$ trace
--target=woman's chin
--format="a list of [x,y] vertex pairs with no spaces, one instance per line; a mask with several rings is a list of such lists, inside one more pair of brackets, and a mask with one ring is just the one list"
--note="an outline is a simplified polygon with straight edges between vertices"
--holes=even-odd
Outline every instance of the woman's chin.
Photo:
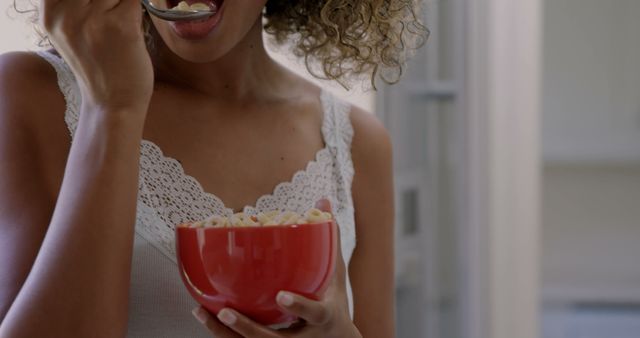
[[204,44],[200,45],[187,42],[180,41],[173,48],[169,47],[175,55],[186,61],[194,63],[209,63],[218,59],[229,51],[213,47],[216,44]]
[[166,49],[180,58],[193,63],[206,63],[214,61],[222,56],[229,51],[230,48],[225,48],[226,45],[224,41],[220,41],[219,37],[215,36],[210,36],[203,39],[193,40],[185,39],[175,34],[170,27],[162,27],[158,30],[161,40],[161,49]]

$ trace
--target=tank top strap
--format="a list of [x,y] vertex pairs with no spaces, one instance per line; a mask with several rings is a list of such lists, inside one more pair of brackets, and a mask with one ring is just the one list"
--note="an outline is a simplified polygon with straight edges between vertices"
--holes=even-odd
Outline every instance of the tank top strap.
[[77,82],[72,71],[64,59],[48,51],[43,50],[41,51],[36,51],[37,54],[51,64],[57,73],[58,84],[66,102],[65,121],[72,138],[74,137],[79,118],[79,108],[81,104],[81,98]]
[[352,105],[325,89],[321,91],[321,99],[324,110],[324,118],[322,128],[322,133],[326,143],[330,146],[342,151],[349,150],[353,134],[353,129],[350,121],[349,114]]
[[337,197],[337,208],[353,212],[353,203],[351,189],[354,174],[354,170],[351,153],[351,145],[354,133],[353,127],[350,118],[351,104],[328,91],[323,89],[321,96],[321,100],[325,106],[322,133],[326,143],[331,149],[335,159],[336,167],[335,169],[338,182]]

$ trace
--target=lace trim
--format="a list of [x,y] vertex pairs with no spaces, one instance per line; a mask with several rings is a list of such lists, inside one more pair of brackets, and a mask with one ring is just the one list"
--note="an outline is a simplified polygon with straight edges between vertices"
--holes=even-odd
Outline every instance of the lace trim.
[[[201,199],[205,202],[201,205],[195,205],[194,209],[205,210],[205,214],[192,213],[183,215],[178,219],[173,219],[172,222],[177,224],[181,222],[192,221],[202,219],[211,214],[215,213],[229,217],[235,212],[224,205],[223,201],[214,194],[206,192],[195,178],[185,173],[183,168],[176,159],[165,156],[160,148],[151,141],[142,140],[141,163],[141,180],[148,188],[148,194],[161,193],[173,190],[172,197],[185,196],[185,192],[192,196],[203,196],[192,200],[188,199],[182,202],[193,204]],[[321,183],[323,178],[330,179],[332,175],[333,157],[329,148],[323,148],[316,153],[315,159],[307,163],[306,168],[296,172],[290,181],[278,183],[271,194],[265,194],[258,198],[255,206],[245,206],[242,211],[252,216],[258,213],[274,209],[292,208],[297,210],[308,206],[295,206],[290,202],[275,206],[274,200],[279,200],[288,193],[296,191],[300,186],[312,183]],[[150,205],[154,207],[165,208],[170,205],[161,205],[160,199],[153,198]],[[165,184],[153,184],[155,183],[167,183]]]
[[[317,151],[312,161],[308,162],[305,168],[294,173],[291,180],[277,184],[272,193],[263,195],[258,198],[253,206],[249,205],[243,207],[242,212],[249,215],[255,215],[261,212],[270,210],[287,208],[289,210],[297,210],[300,206],[289,205],[276,207],[274,201],[280,199],[277,197],[283,195],[288,191],[293,191],[293,187],[297,184],[299,185],[312,172],[321,172],[318,167],[324,164],[331,162],[331,152],[330,147],[335,147],[336,143],[332,123],[335,119],[334,114],[327,114],[332,112],[331,105],[331,100],[323,89],[320,98],[322,105],[323,112],[322,131],[325,147]],[[222,200],[213,193],[206,192],[199,181],[194,177],[186,173],[182,165],[175,158],[165,155],[162,150],[158,145],[151,141],[142,139],[142,143],[143,149],[142,154],[148,156],[150,160],[146,163],[141,163],[146,165],[141,165],[142,168],[149,168],[156,167],[160,164],[166,168],[171,168],[170,172],[174,172],[176,177],[180,177],[180,185],[190,187],[189,191],[193,191],[194,195],[198,196],[203,195],[206,200],[213,206],[214,213],[228,217],[234,214],[233,209],[226,206]],[[198,219],[187,219],[183,221],[194,221]]]
[[[335,200],[332,200],[337,220],[340,225],[340,230],[342,241],[344,258],[348,261],[355,245],[356,239],[353,202],[352,197],[352,182],[354,174],[354,169],[351,156],[351,146],[354,133],[349,114],[352,106],[347,102],[342,100],[335,96],[331,96],[331,105],[330,109],[333,113],[327,115],[329,122],[323,126],[323,134],[327,135],[328,143],[332,145],[334,160],[338,166],[335,171],[335,175],[334,179],[336,183],[337,189],[335,196]],[[345,242],[354,246],[351,248],[345,248]]]

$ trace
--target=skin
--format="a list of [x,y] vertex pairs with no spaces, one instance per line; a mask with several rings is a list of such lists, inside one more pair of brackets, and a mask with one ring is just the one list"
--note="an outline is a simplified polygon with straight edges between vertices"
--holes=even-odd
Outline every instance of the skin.
[[[152,64],[155,70],[150,87],[144,80],[132,85],[143,98],[120,99],[122,95],[110,97],[99,97],[101,83],[88,70],[85,76],[78,76],[83,96],[99,111],[138,111],[142,137],[159,145],[167,155],[180,160],[186,172],[199,180],[205,191],[212,192],[234,210],[254,204],[257,197],[270,192],[277,183],[290,180],[293,173],[304,167],[324,145],[320,131],[322,118],[318,96],[321,89],[274,62],[265,51],[259,18],[265,1],[244,0],[227,1],[224,17],[214,33],[196,42],[179,38],[164,21],[153,19],[158,32],[157,51],[147,64],[137,48],[121,58],[131,61],[128,69],[146,69]],[[207,313],[202,327],[221,337],[394,337],[393,194],[390,139],[384,128],[371,114],[354,107],[350,113],[354,134],[351,152],[355,170],[352,191],[355,209],[357,245],[348,268],[338,263],[334,280],[324,299],[318,302],[294,294],[295,304],[282,308],[305,319],[306,324],[286,330],[274,331],[252,322],[240,314],[234,325],[227,325]],[[28,275],[42,242],[61,187],[67,158],[70,152],[70,139],[62,118],[66,103],[57,88],[55,73],[45,61],[29,53],[12,53],[0,57],[0,95],[13,98],[0,109],[2,122],[26,133],[0,139],[0,154],[18,154],[11,158],[16,163],[26,163],[1,173],[18,179],[21,199],[10,204],[14,213],[0,213],[0,237],[13,244],[1,252],[5,258],[0,265],[0,319],[5,317]],[[354,298],[354,321],[349,320],[344,281],[346,272],[350,276]],[[77,75],[92,68],[86,57],[71,66]],[[11,223],[22,224],[21,231],[8,230]],[[136,79],[149,79],[148,71],[141,71]],[[66,59],[72,59],[70,47],[62,51]],[[249,163],[267,163],[257,172],[254,166]],[[131,86],[115,93],[131,93]],[[28,98],[39,92],[37,102]]]

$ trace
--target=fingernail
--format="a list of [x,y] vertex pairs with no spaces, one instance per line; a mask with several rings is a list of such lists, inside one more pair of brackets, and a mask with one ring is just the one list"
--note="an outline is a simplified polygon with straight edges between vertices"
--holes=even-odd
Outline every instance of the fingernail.
[[277,298],[280,303],[285,306],[290,306],[293,304],[294,300],[293,296],[290,294],[286,292],[282,291],[281,290],[278,294]]
[[224,309],[219,312],[217,316],[220,321],[227,325],[232,325],[236,322],[237,318],[232,312],[226,309]]
[[192,313],[197,320],[202,324],[203,324],[206,322],[207,316],[204,312],[200,307],[199,307],[192,309]]

